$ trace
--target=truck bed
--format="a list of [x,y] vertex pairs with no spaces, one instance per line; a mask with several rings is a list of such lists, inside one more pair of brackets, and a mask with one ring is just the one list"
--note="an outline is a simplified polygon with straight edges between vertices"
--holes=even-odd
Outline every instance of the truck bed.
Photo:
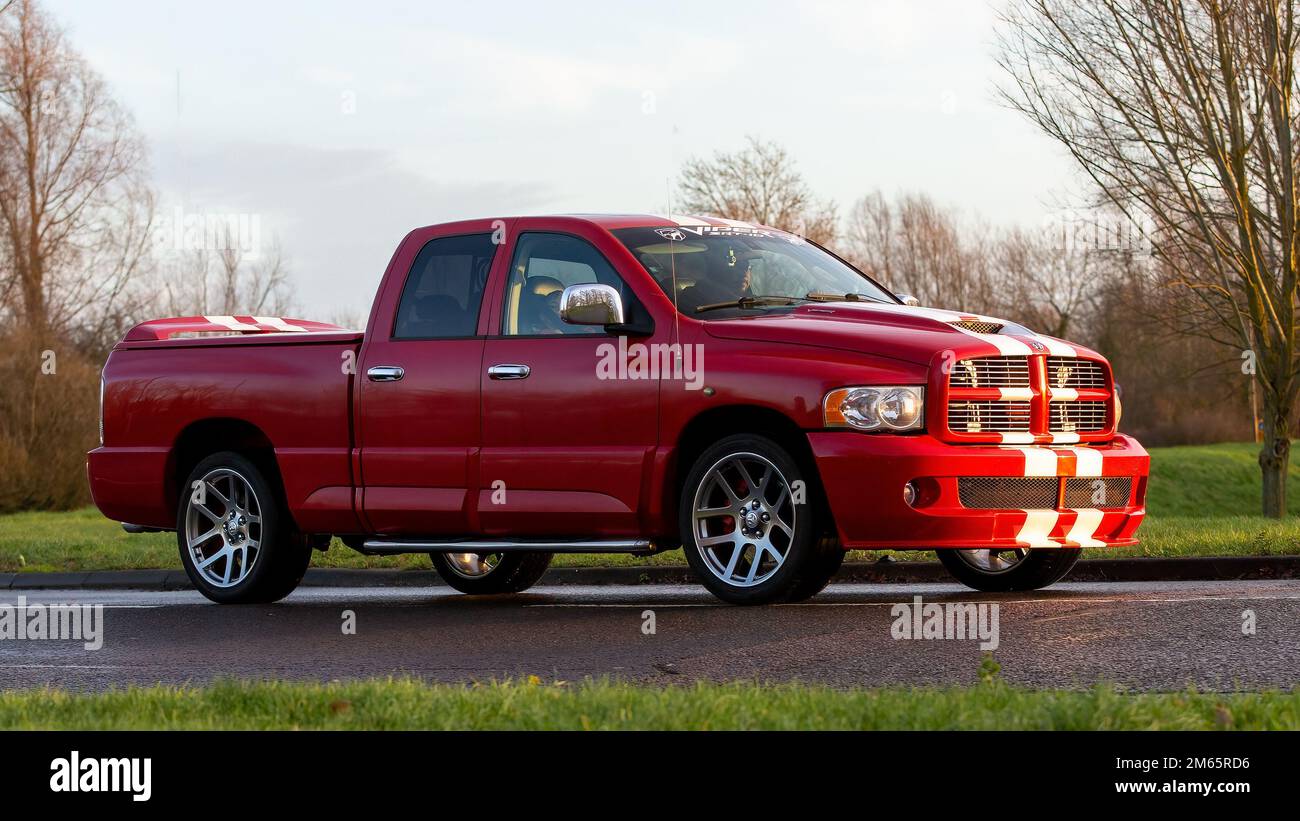
[[103,444],[89,454],[87,467],[97,505],[111,518],[148,527],[174,528],[180,487],[192,466],[184,463],[190,446],[237,428],[241,435],[275,453],[287,500],[300,528],[310,532],[348,532],[358,528],[353,506],[351,396],[362,332],[288,319],[302,330],[285,331],[267,323],[244,322],[253,318],[218,318],[253,327],[243,331],[200,317],[153,321],[133,329],[112,352],[103,372],[103,417],[107,422]]

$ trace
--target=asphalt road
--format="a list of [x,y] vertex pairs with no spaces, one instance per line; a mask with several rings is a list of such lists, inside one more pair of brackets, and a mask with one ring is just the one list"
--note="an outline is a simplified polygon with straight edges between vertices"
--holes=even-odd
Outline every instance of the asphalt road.
[[[839,685],[946,684],[975,682],[982,654],[978,640],[901,640],[891,637],[892,606],[920,594],[926,603],[999,603],[998,660],[1005,680],[1030,687],[1087,687],[1102,680],[1139,690],[1292,688],[1300,682],[1300,584],[1295,581],[1063,584],[1037,593],[990,595],[948,585],[835,585],[809,603],[761,608],[723,607],[697,586],[540,587],[507,599],[473,598],[438,589],[303,589],[275,606],[215,606],[193,593],[43,591],[26,593],[26,604],[103,603],[104,647],[94,652],[73,641],[0,640],[0,688],[54,685],[78,690],[131,684],[200,682],[222,677],[326,680],[398,674],[455,682],[528,675],[569,680],[606,675],[638,682],[681,683],[697,679],[801,680]],[[1255,635],[1243,635],[1244,611],[1254,613]],[[345,610],[355,614],[355,636],[343,633]],[[654,611],[655,633],[644,633],[645,611]],[[19,592],[0,593],[0,604],[17,604]]]

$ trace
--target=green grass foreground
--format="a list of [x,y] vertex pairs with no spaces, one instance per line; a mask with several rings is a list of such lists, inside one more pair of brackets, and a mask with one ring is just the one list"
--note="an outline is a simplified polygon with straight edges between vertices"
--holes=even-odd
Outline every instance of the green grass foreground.
[[542,684],[538,680],[465,686],[429,684],[405,678],[328,684],[223,682],[200,688],[147,687],[89,695],[47,690],[0,692],[0,729],[102,730],[107,729],[235,729],[630,730],[1300,730],[1300,693],[1207,694],[1203,693],[1125,694],[1103,685],[1087,691],[1029,691],[994,682],[969,687],[933,689],[838,689],[809,685],[743,683],[648,687],[602,681]]
[[[1300,509],[1300,467],[1292,461],[1290,505],[1291,519],[1270,521],[1255,513],[1260,508],[1260,476],[1256,458],[1258,447],[1247,442],[1201,446],[1153,448],[1147,519],[1138,534],[1142,544],[1132,548],[1084,550],[1084,558],[1263,555],[1300,554]],[[66,512],[34,512],[0,516],[0,572],[67,571],[180,568],[174,534],[128,535],[92,508]],[[328,552],[314,554],[313,567],[430,569],[427,556],[365,557],[336,542]],[[553,566],[632,566],[685,564],[680,551],[671,551],[650,557],[611,555],[557,555]],[[895,558],[912,560],[933,559],[933,552],[892,552]],[[872,560],[881,554],[854,552],[848,560]]]

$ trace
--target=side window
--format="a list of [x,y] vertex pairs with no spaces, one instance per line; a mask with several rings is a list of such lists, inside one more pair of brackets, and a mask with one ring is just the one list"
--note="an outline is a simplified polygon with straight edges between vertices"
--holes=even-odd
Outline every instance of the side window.
[[408,273],[399,304],[392,337],[396,339],[408,339],[470,337],[475,335],[480,307],[494,255],[498,246],[492,242],[491,233],[433,239],[424,245]]
[[559,314],[560,298],[564,288],[574,284],[597,283],[609,285],[619,291],[627,311],[632,310],[633,295],[612,267],[594,246],[582,239],[569,235],[532,232],[521,234],[517,242],[504,300],[503,335],[568,335],[601,334],[604,330],[597,326],[573,325],[562,321]]

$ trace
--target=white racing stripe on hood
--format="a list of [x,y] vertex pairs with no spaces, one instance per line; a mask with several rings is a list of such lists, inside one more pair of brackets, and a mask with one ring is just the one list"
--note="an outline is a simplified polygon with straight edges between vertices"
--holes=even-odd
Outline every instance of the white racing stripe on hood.
[[[1005,356],[1028,356],[1034,352],[1029,345],[1011,336],[1000,334],[982,334],[951,324],[970,317],[976,321],[1002,325],[1015,324],[1004,319],[975,314],[932,308],[882,304],[871,306],[878,309],[922,316],[951,325],[954,329],[994,346]],[[1026,337],[1042,345],[1051,356],[1077,357],[1078,353],[1074,347],[1064,342],[1030,332]]]
[[999,353],[1004,356],[1028,356],[1033,353],[1032,349],[1026,344],[1010,336],[999,334],[984,334],[975,332],[959,326],[953,325],[954,329],[962,333],[982,341],[998,349]]
[[1076,358],[1079,355],[1074,347],[1066,343],[1047,337],[1036,334],[1032,334],[1032,339],[1043,345],[1047,350],[1050,355],[1055,356]]

